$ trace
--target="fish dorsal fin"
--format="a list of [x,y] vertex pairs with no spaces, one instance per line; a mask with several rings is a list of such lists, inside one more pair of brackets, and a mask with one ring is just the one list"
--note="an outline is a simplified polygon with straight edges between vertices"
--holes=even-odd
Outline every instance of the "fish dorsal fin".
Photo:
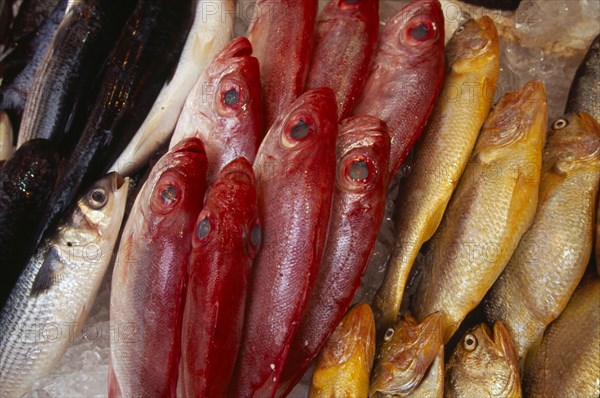
[[38,296],[48,290],[59,280],[62,263],[58,252],[55,247],[51,247],[44,258],[43,262],[33,282],[30,295],[32,297]]

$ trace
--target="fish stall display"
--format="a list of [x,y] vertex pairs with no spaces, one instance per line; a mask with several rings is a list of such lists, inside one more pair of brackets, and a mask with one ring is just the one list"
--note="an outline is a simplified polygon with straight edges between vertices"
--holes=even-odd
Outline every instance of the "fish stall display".
[[600,4],[598,0],[93,0],[0,0],[0,398],[25,397],[316,397],[454,397],[600,397]]

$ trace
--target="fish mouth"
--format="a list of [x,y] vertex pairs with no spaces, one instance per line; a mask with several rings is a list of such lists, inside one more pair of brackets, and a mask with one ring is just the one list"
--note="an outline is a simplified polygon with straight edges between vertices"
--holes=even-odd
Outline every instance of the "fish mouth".
[[220,173],[219,178],[226,178],[237,182],[251,185],[255,185],[255,177],[252,166],[245,157],[240,157],[235,159],[225,166]]
[[246,37],[240,37],[233,40],[222,50],[220,55],[218,59],[223,60],[233,58],[237,58],[248,57],[252,55],[253,51],[252,45]]
[[508,332],[504,326],[500,321],[496,321],[494,325],[493,339],[494,343],[502,352],[505,358],[514,364],[518,363],[518,358],[515,350],[513,344],[512,340]]
[[486,16],[483,16],[478,19],[475,20],[475,21],[482,31],[486,32],[486,37],[491,37],[496,36],[496,27],[493,21],[490,17]]
[[120,191],[123,186],[127,184],[128,186],[129,179],[127,178],[123,178],[120,174],[115,171],[114,171],[107,174],[107,178],[109,179],[110,183],[111,190],[115,192]]
[[179,153],[184,155],[187,154],[197,154],[202,155],[206,158],[206,154],[203,142],[200,138],[195,137],[191,137],[183,140],[176,144],[170,151]]

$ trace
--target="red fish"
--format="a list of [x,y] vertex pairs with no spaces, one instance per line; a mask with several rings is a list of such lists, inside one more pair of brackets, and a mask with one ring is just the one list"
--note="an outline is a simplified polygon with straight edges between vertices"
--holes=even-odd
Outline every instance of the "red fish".
[[180,350],[181,326],[191,244],[195,221],[201,209],[205,193],[207,160],[201,139],[191,138],[181,142],[162,157],[154,167],[136,199],[123,232],[113,273],[110,308],[111,350],[109,377],[109,396],[159,397],[176,396]]
[[288,109],[291,104],[303,91],[313,49],[315,23],[318,7],[318,0],[257,0],[255,8],[255,12],[252,23],[249,28],[248,37],[254,49],[255,54],[260,63],[260,73],[265,104],[266,129],[269,129],[276,119]]
[[261,241],[261,227],[259,223],[254,173],[250,164],[245,158],[239,158],[224,167],[208,193],[205,205],[198,218],[192,242],[192,252],[189,265],[190,273],[183,321],[182,340],[182,389],[184,397],[225,397],[232,374],[242,334],[246,293],[252,262],[259,249]]
[[379,30],[378,0],[355,1],[351,0],[331,0],[320,15],[315,38],[316,45],[307,79],[306,87],[310,89],[324,86],[331,87],[336,94],[338,109],[338,119],[346,118],[351,114],[362,94],[377,45]]
[[354,111],[354,115],[367,114],[378,117],[388,125],[391,141],[391,152],[389,165],[390,179],[394,176],[397,170],[422,132],[442,87],[444,72],[444,22],[440,3],[436,0],[415,0],[403,8],[388,22],[382,31],[378,50],[361,99]]
[[335,175],[335,138],[337,131],[337,110],[333,91],[329,87],[307,91],[296,100],[287,112],[277,119],[259,149],[254,166],[257,180],[258,206],[264,232],[262,248],[255,261],[252,274],[243,336],[231,390],[234,397],[270,397],[274,396],[295,329],[306,304],[322,258],[330,217]]
[[244,157],[252,164],[263,135],[263,125],[260,80],[258,60],[252,56],[252,47],[247,38],[240,37],[233,40],[218,53],[201,75],[186,100],[170,143],[171,148],[183,139],[195,136],[203,140],[208,159],[208,181],[212,184],[223,167],[238,157]]
[[356,116],[341,121],[337,143],[337,173],[329,231],[324,254],[308,304],[295,334],[282,375],[278,396],[286,396],[306,371],[344,315],[352,300],[368,263],[384,214],[388,178],[387,174],[390,149],[390,140],[385,124],[373,116]]

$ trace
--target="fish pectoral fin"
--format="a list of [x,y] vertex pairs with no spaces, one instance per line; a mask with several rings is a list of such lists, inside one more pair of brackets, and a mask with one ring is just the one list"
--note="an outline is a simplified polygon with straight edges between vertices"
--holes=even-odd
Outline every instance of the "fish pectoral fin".
[[59,281],[62,273],[62,263],[60,260],[60,256],[55,248],[51,248],[45,257],[43,263],[38,272],[33,282],[30,294],[31,298],[39,295],[50,289],[53,285]]

